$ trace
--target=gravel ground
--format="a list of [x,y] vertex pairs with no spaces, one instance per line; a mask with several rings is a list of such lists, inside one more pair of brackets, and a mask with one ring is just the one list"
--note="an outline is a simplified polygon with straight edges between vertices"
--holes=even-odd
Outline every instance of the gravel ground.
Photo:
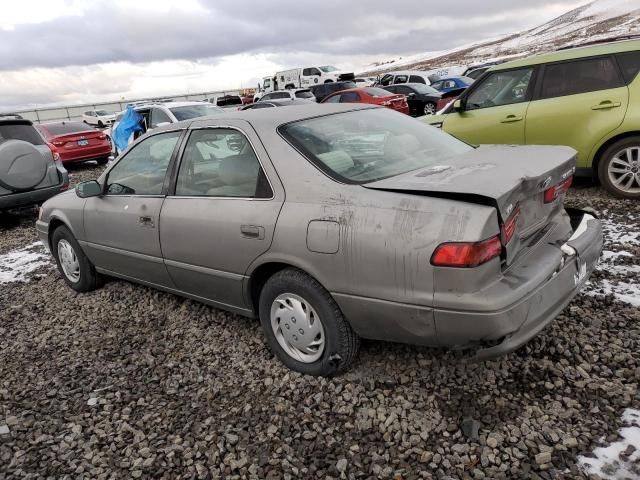
[[[358,478],[412,479],[521,478],[587,478],[577,459],[600,445],[617,441],[624,409],[640,407],[637,388],[640,377],[640,311],[633,303],[638,285],[640,203],[612,200],[597,187],[572,189],[569,204],[598,210],[607,221],[607,253],[586,292],[579,295],[548,329],[519,351],[497,361],[466,365],[457,353],[377,342],[363,342],[359,359],[346,375],[332,379],[306,377],[290,372],[267,352],[258,323],[167,294],[113,279],[97,292],[79,295],[67,288],[48,262],[37,265],[24,282],[0,283],[0,478],[253,478],[257,479]],[[0,219],[0,258],[25,247],[38,251],[31,214]],[[72,180],[94,178],[101,168],[93,166],[72,171]]]

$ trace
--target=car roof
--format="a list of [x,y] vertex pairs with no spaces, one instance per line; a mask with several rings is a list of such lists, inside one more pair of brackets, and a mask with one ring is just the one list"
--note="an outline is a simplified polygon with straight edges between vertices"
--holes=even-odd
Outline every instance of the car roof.
[[239,110],[232,110],[221,114],[182,121],[154,129],[153,132],[159,132],[165,130],[173,130],[181,126],[188,126],[196,121],[200,128],[204,122],[214,126],[224,124],[225,120],[239,120],[248,122],[257,128],[267,130],[291,122],[338,113],[376,108],[385,108],[369,104],[320,104],[313,102],[305,102],[300,104],[293,105],[288,108],[274,108]]
[[387,74],[394,75],[412,75],[427,76],[428,72],[424,71],[412,70],[403,70],[399,71],[395,71],[387,72]]
[[175,107],[179,107],[196,105],[209,104],[209,102],[199,101],[178,101],[176,102],[151,102],[134,106],[134,110],[153,107],[155,106],[171,108]]
[[[302,99],[271,99],[273,100],[268,100],[263,103],[271,103],[278,106],[301,105],[311,104],[315,104],[316,102],[310,100]],[[258,102],[261,103],[263,102]]]
[[640,40],[636,39],[632,40],[625,40],[573,48],[565,49],[543,54],[528,57],[504,63],[491,67],[490,71],[497,71],[560,61],[576,59],[593,56],[604,55],[640,50]]

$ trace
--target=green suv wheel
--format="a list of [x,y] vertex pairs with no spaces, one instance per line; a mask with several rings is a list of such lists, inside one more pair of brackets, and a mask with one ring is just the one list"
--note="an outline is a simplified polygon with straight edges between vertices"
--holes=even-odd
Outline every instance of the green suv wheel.
[[603,187],[612,195],[618,198],[640,198],[640,136],[634,136],[617,141],[604,151],[601,157],[598,167],[598,176]]

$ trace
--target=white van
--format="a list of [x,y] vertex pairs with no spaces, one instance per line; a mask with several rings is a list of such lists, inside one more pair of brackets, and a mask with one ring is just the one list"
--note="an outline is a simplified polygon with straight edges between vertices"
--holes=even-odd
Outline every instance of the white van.
[[314,66],[297,68],[276,73],[275,80],[274,90],[278,90],[309,87],[318,84],[347,80],[353,80],[355,76],[353,72],[346,72],[329,65],[323,66]]

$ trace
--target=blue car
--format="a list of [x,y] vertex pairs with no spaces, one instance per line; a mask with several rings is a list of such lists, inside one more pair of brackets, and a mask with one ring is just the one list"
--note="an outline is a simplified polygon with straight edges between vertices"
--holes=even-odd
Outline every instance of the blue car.
[[471,85],[474,81],[474,79],[468,77],[460,76],[453,77],[443,78],[431,83],[431,87],[443,93],[458,89],[465,89]]

